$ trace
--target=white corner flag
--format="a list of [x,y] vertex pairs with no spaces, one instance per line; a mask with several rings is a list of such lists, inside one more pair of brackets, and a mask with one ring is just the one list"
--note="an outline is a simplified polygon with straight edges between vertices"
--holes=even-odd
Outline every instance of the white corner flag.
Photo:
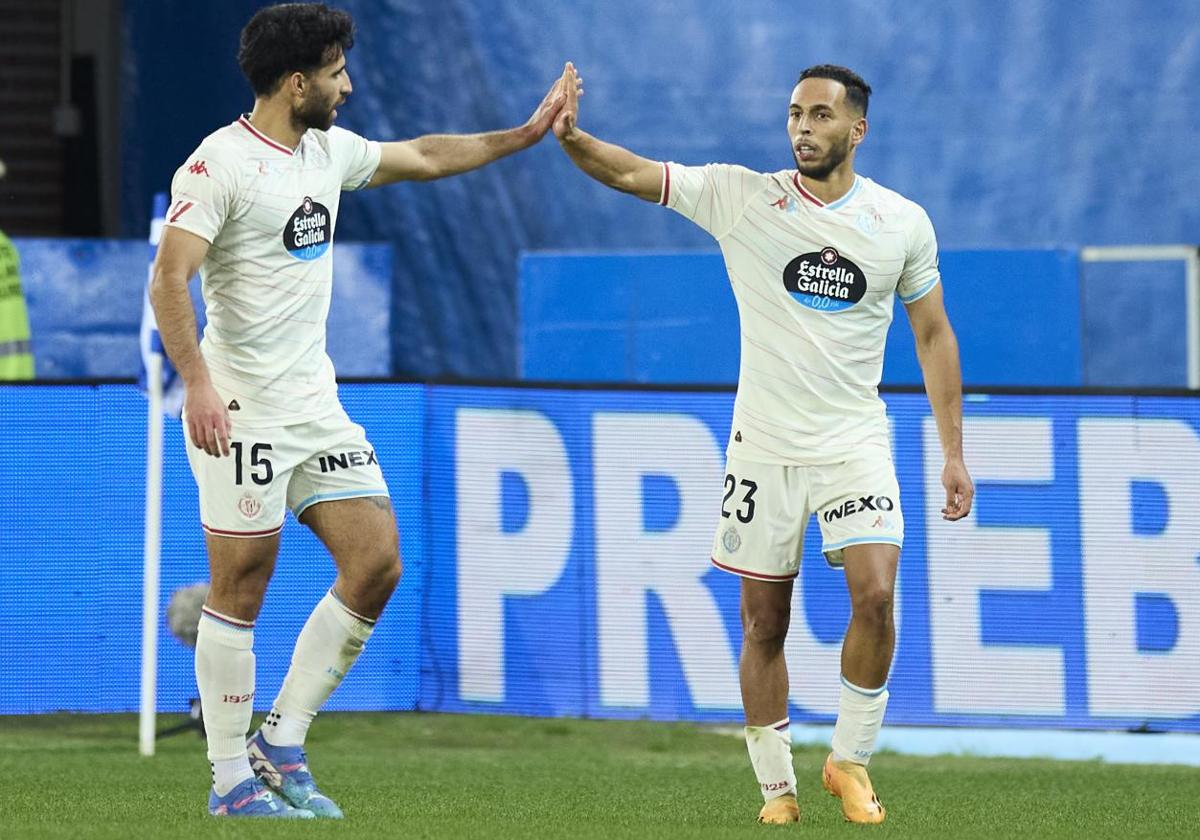
[[140,384],[148,398],[146,488],[143,575],[143,596],[141,674],[138,741],[140,755],[154,756],[156,737],[158,630],[160,589],[161,523],[163,439],[163,413],[176,417],[181,415],[184,393],[183,382],[166,357],[148,294],[149,279],[165,219],[168,197],[164,192],[154,195],[152,219],[149,237],[150,265],[143,294],[143,314],[140,332],[142,368]]
[[143,299],[143,311],[140,332],[140,344],[142,367],[139,378],[139,387],[148,394],[150,381],[148,373],[152,368],[152,356],[157,355],[161,367],[162,413],[176,418],[180,417],[184,400],[184,384],[165,354],[153,309],[149,301],[148,286],[154,260],[164,224],[168,201],[167,193],[155,193],[149,236],[149,265]]

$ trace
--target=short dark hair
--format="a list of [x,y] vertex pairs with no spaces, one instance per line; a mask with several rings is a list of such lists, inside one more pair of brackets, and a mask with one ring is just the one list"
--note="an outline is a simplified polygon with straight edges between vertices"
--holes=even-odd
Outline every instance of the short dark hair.
[[865,116],[868,109],[869,99],[872,89],[861,77],[851,70],[845,67],[836,65],[823,64],[810,67],[801,72],[797,84],[808,78],[828,79],[841,83],[846,89],[846,101],[858,109]]
[[354,24],[350,15],[344,11],[313,3],[284,3],[266,7],[258,11],[241,31],[238,58],[240,68],[257,96],[267,96],[277,90],[284,76],[294,72],[311,73],[353,46]]

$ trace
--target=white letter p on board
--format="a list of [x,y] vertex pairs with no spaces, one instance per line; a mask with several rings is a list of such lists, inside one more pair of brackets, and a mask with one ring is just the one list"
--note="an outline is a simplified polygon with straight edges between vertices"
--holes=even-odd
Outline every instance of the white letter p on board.
[[[574,523],[571,472],[564,443],[557,428],[543,413],[528,410],[460,408],[456,416],[457,581],[459,694],[463,700],[497,702],[505,699],[505,652],[504,601],[507,596],[531,595],[546,591],[561,575],[569,554]],[[528,514],[521,529],[506,534],[502,520],[502,480],[505,472],[519,474],[528,491]]]

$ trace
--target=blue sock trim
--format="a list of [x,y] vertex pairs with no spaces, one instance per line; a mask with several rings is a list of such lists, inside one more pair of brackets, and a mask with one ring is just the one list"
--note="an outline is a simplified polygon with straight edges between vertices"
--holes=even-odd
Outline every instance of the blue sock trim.
[[869,689],[858,686],[850,682],[842,674],[841,679],[842,685],[854,692],[863,696],[870,697],[878,697],[887,691],[887,683],[876,689]]

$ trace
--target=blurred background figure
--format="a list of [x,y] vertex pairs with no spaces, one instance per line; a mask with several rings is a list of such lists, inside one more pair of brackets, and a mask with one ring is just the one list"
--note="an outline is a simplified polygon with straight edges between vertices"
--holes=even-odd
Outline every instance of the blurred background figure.
[[[12,241],[0,229],[0,380],[28,380],[34,377],[34,363],[30,342],[30,329],[25,299],[21,285],[19,255]],[[0,158],[0,182],[7,173],[7,167]]]

